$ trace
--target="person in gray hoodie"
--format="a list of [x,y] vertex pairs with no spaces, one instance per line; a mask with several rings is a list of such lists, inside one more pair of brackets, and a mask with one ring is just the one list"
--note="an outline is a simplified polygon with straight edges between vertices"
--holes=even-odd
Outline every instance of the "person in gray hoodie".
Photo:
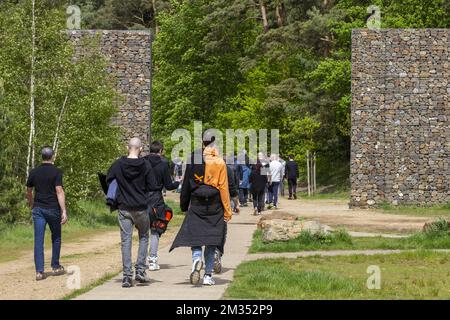
[[121,247],[123,267],[123,278],[122,287],[127,288],[133,286],[132,279],[133,274],[132,267],[132,255],[131,251],[133,227],[138,228],[139,242],[138,254],[135,268],[135,281],[142,283],[146,283],[151,281],[146,273],[146,261],[149,238],[149,231],[150,223],[147,208],[148,201],[147,196],[148,192],[154,191],[158,190],[151,164],[143,158],[138,158],[142,150],[142,145],[139,138],[132,138],[128,144],[128,156],[120,158],[114,162],[108,171],[106,181],[108,185],[116,180],[118,188],[116,198],[121,237]]

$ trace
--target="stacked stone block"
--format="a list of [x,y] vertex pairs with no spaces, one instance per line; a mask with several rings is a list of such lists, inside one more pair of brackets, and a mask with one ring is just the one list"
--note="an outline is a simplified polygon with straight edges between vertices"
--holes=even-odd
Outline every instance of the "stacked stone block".
[[150,100],[151,94],[150,90],[151,72],[151,34],[147,31],[87,30],[72,30],[68,32],[70,40],[74,47],[75,51],[75,56],[84,54],[86,52],[82,46],[86,46],[86,39],[92,39],[95,45],[98,45],[101,52],[108,62],[108,71],[116,84],[117,91],[122,98],[117,101],[119,112],[113,122],[122,128],[124,142],[130,138],[136,136],[141,138],[144,144],[144,148],[148,151],[150,114]]
[[351,200],[350,204],[354,207],[365,207],[376,206],[384,202],[395,204],[410,204],[429,205],[446,203],[450,201],[450,63],[450,29],[387,29],[379,30],[357,29],[352,32],[352,101]]

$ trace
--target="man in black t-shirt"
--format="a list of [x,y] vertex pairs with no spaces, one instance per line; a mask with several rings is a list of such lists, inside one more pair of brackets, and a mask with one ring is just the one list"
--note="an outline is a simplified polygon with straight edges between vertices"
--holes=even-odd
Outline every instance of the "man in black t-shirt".
[[[54,155],[53,149],[49,147],[45,147],[41,150],[42,160],[42,164],[30,172],[27,181],[27,199],[29,207],[32,208],[32,214],[34,225],[34,256],[36,271],[36,280],[40,280],[44,279],[44,242],[46,225],[49,225],[52,236],[52,256],[51,265],[54,275],[64,274],[64,268],[59,264],[61,244],[61,225],[66,223],[67,219],[67,215],[65,205],[65,196],[62,181],[62,171],[53,165]],[[33,197],[33,188],[34,190],[34,200]]]

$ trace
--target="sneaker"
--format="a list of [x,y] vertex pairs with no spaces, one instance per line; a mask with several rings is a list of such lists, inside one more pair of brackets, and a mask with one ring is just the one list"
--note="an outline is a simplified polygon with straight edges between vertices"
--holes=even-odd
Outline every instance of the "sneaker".
[[124,278],[123,276],[122,287],[123,288],[129,288],[133,286],[132,282],[132,278],[127,276],[125,276]]
[[54,276],[57,276],[65,274],[65,270],[64,267],[60,265],[61,266],[55,267],[57,268],[52,268],[52,272]]
[[146,273],[145,271],[137,271],[135,276],[135,280],[140,283],[148,283],[150,282],[150,278],[149,277]]
[[208,285],[210,286],[215,285],[215,282],[211,275],[205,275],[203,278],[203,285]]
[[254,213],[253,213],[255,216],[258,215],[258,209],[256,208],[254,208]]
[[45,279],[45,277],[44,273],[40,272],[37,272],[36,275],[36,281],[40,281]]
[[217,250],[215,251],[214,262],[214,273],[220,274],[222,272],[221,257],[221,253]]
[[148,269],[151,271],[156,271],[160,270],[160,267],[158,263],[157,264],[158,258],[156,257],[148,257]]
[[197,259],[193,262],[192,269],[190,276],[190,283],[194,285],[197,285],[200,281],[200,272],[203,266],[203,263],[201,259]]

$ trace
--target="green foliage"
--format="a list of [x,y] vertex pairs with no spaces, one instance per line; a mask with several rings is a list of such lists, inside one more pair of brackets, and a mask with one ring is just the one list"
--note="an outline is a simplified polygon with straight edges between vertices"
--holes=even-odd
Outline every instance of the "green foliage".
[[403,238],[364,237],[356,237],[352,238],[345,230],[337,230],[330,235],[318,234],[313,235],[308,232],[301,232],[297,238],[286,241],[264,242],[262,237],[262,233],[259,229],[255,232],[253,242],[249,250],[250,253],[267,252],[292,252],[318,250],[363,250],[384,249],[388,250],[429,249],[450,249],[450,231],[443,231],[437,227],[437,231],[421,232],[414,233],[413,235]]
[[[96,172],[105,169],[119,153],[119,129],[111,124],[111,120],[117,111],[117,96],[110,78],[105,69],[105,62],[96,49],[94,44],[86,44],[86,54],[74,62],[72,48],[65,33],[65,10],[61,7],[49,8],[44,1],[36,1],[36,20],[35,107],[36,135],[34,139],[36,166],[40,160],[39,149],[45,145],[53,145],[56,135],[58,120],[61,114],[60,128],[58,132],[58,147],[56,163],[64,172],[64,185],[70,214],[83,212],[76,204],[79,199],[95,196],[99,189]],[[0,219],[7,222],[29,221],[29,210],[24,207],[24,185],[26,178],[26,167],[30,118],[29,113],[30,101],[31,47],[31,1],[22,1],[17,4],[7,2],[0,4],[0,77],[4,82],[4,93],[0,102],[0,147],[3,151],[0,157]]]

